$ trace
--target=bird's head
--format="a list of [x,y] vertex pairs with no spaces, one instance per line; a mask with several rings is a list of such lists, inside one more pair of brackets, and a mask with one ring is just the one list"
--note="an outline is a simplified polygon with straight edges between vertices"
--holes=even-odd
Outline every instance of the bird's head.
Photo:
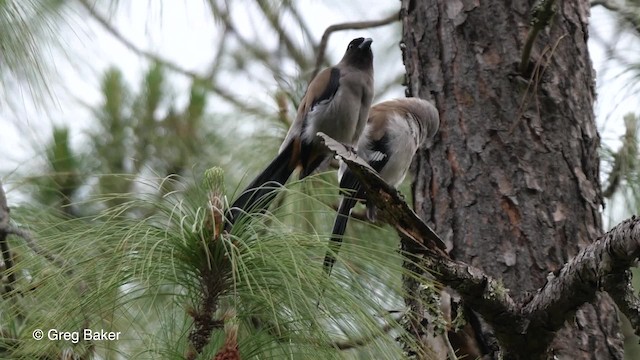
[[372,40],[371,38],[364,38],[360,37],[352,40],[349,44],[342,60],[342,62],[346,63],[349,65],[365,70],[373,67],[373,56],[371,48]]
[[415,119],[419,129],[420,141],[423,144],[430,144],[433,138],[439,129],[440,121],[439,113],[435,106],[429,101],[418,98],[408,98],[403,99],[403,103],[406,107],[409,113],[413,114],[414,119]]

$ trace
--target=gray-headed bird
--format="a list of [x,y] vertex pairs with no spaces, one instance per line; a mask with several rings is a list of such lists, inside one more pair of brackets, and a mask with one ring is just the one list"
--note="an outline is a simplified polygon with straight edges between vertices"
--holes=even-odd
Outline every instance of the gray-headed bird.
[[275,159],[256,177],[233,203],[227,214],[226,228],[228,231],[243,213],[264,211],[275,196],[276,190],[286,182],[296,168],[301,168],[300,179],[306,177],[321,165],[331,154],[315,135],[319,132],[323,132],[333,138],[348,145],[355,146],[365,126],[373,96],[373,55],[371,49],[372,40],[368,38],[356,38],[350,42],[342,59],[337,65],[323,70],[311,81],[299,106],[296,117]]

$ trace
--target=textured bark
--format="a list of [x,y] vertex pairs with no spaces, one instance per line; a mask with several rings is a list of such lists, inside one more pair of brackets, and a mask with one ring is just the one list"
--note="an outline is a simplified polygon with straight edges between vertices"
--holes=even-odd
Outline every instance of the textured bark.
[[[383,181],[375,171],[349,148],[320,133],[325,145],[344,161],[358,178],[370,201],[378,208],[380,219],[395,227],[399,235],[408,260],[404,266],[413,272],[426,270],[435,280],[455,290],[464,302],[464,311],[470,314],[480,314],[492,328],[484,328],[494,334],[500,345],[493,343],[483,349],[493,348],[513,358],[523,353],[527,359],[543,358],[556,332],[564,326],[565,320],[573,318],[583,304],[593,302],[603,290],[611,296],[620,310],[628,317],[636,332],[640,335],[640,297],[635,295],[630,283],[630,269],[640,257],[640,218],[634,216],[617,225],[596,241],[583,249],[556,273],[549,273],[544,286],[536,291],[534,295],[515,301],[501,282],[487,275],[481,270],[460,261],[452,260],[443,250],[444,245],[438,237],[408,206],[395,188]],[[463,354],[476,358],[482,355],[482,345],[477,342],[473,328],[483,326],[475,316],[470,316],[471,321],[450,341],[451,347],[442,341],[443,336],[434,336],[433,331],[442,324],[432,310],[438,297],[429,287],[421,287],[414,275],[403,281],[411,295],[407,299],[407,305],[412,311],[406,322],[409,332],[431,346],[436,356],[444,358],[447,352],[464,348]],[[446,321],[451,322],[451,315],[461,309],[444,300],[444,291],[443,300],[438,303]],[[428,349],[414,349],[407,343],[407,352],[431,359]],[[424,317],[435,320],[434,325],[426,322]]]
[[[602,233],[600,213],[602,202],[599,185],[597,152],[599,140],[593,116],[594,76],[586,45],[589,3],[585,1],[558,1],[556,14],[550,26],[538,34],[531,55],[531,66],[525,75],[517,72],[523,45],[528,33],[532,1],[464,0],[402,0],[403,45],[409,95],[433,100],[441,113],[440,131],[429,153],[420,153],[417,162],[417,174],[414,186],[416,213],[430,223],[451,250],[452,257],[482,269],[492,277],[501,279],[515,298],[543,286],[548,273],[556,271]],[[556,337],[548,354],[570,359],[622,359],[622,345],[615,308],[608,295],[600,295],[592,304],[584,305]],[[514,358],[528,358],[523,354],[513,354]]]

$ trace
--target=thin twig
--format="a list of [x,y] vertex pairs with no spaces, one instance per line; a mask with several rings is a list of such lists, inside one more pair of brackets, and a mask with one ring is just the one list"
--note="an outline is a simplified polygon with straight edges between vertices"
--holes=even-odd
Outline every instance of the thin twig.
[[281,91],[275,94],[275,98],[278,109],[278,118],[282,124],[286,126],[287,128],[291,126],[293,122],[293,120],[289,114],[288,109],[287,95]]
[[105,17],[97,12],[93,5],[86,0],[77,0],[102,27],[120,42],[133,52],[146,58],[149,58],[167,68],[179,73],[181,73],[193,79],[202,79],[199,75],[189,70],[185,69],[171,61],[160,57],[159,56],[148,51],[140,48],[134,44],[122,34],[114,27],[111,24]]
[[230,32],[229,27],[225,26],[220,38],[217,50],[213,60],[212,59],[211,65],[204,78],[211,82],[215,82],[218,73],[220,69],[223,62],[222,58],[226,50],[227,45]]
[[293,59],[301,69],[306,69],[308,65],[308,61],[307,57],[294,43],[294,42],[290,37],[288,33],[280,23],[280,11],[275,11],[270,6],[270,2],[263,0],[258,0],[257,2],[272,28],[276,31],[280,39]]
[[272,61],[275,57],[268,51],[260,47],[260,43],[255,41],[251,41],[242,36],[231,19],[228,9],[223,9],[217,4],[215,0],[209,0],[208,3],[213,17],[220,20],[224,24],[226,31],[233,35],[243,49],[247,50],[253,57],[262,61],[263,65],[267,67],[273,74],[279,74],[283,71],[277,66],[281,63]]
[[317,45],[314,40],[313,35],[307,23],[298,10],[295,6],[298,2],[292,2],[287,4],[287,7],[298,24],[298,26],[302,31],[305,37],[305,42],[310,44],[314,51],[317,50]]
[[[30,249],[36,254],[43,257],[51,263],[60,268],[65,268],[66,264],[63,258],[59,256],[52,253],[48,252],[40,247],[30,232],[26,230],[14,226],[10,226],[7,230],[9,234],[13,234],[14,235],[22,238]],[[67,269],[67,275],[73,275],[73,269]]]
[[337,31],[362,29],[378,27],[390,24],[399,20],[399,12],[395,12],[387,17],[380,20],[357,22],[350,22],[331,25],[324,32],[319,47],[314,70],[311,76],[311,80],[318,74],[325,60],[325,53],[329,38],[332,33]]
[[131,51],[138,55],[157,63],[168,69],[192,79],[219,96],[223,99],[246,112],[252,114],[259,116],[263,116],[267,115],[261,107],[254,106],[241,101],[237,97],[226,90],[220,87],[215,83],[193,71],[186,69],[175,63],[156,54],[140,48],[133,43],[109,23],[107,19],[96,11],[93,6],[86,0],[77,0],[104,29]]

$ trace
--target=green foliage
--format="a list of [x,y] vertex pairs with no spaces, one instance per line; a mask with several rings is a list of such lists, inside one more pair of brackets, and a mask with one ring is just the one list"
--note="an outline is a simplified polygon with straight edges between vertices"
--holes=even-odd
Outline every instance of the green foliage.
[[[225,204],[224,175],[238,185],[237,174],[246,175],[248,168],[260,168],[274,153],[287,128],[253,137],[248,141],[236,141],[244,136],[236,128],[233,137],[218,135],[235,126],[207,115],[207,92],[194,81],[185,107],[179,108],[171,95],[162,66],[152,65],[142,80],[139,92],[127,84],[119,70],[110,68],[102,78],[103,101],[95,111],[96,125],[90,134],[89,148],[82,152],[71,149],[68,129],[56,129],[48,148],[45,173],[32,182],[37,199],[45,208],[20,207],[13,210],[15,222],[32,230],[38,245],[13,240],[12,248],[18,259],[15,271],[21,275],[16,291],[27,296],[12,296],[0,305],[7,310],[0,315],[0,329],[4,329],[0,348],[15,358],[30,358],[46,354],[54,357],[69,351],[78,355],[94,353],[108,359],[120,354],[128,358],[183,358],[194,351],[212,358],[234,328],[243,357],[276,358],[355,358],[366,357],[403,358],[403,350],[394,340],[401,336],[410,345],[412,340],[387,310],[404,308],[402,276],[415,276],[404,271],[395,233],[353,220],[349,232],[359,236],[346,237],[331,279],[320,270],[335,211],[327,204],[337,203],[339,192],[332,172],[310,177],[303,182],[292,182],[277,199],[271,214],[245,217],[227,236],[220,235],[221,211]],[[123,337],[116,342],[70,343],[66,341],[35,341],[31,335],[35,328],[75,331],[84,328],[120,331]],[[217,168],[206,170],[203,181],[195,179],[198,163],[209,164],[224,163],[228,171]],[[235,149],[231,164],[227,149]],[[287,124],[277,119],[268,126]]]
[[[101,208],[84,201],[90,196],[103,195],[104,206],[108,207],[121,204],[125,199],[120,196],[106,196],[110,194],[120,194],[138,191],[136,180],[152,177],[161,178],[172,175],[186,175],[210,163],[209,157],[215,162],[223,142],[218,134],[221,128],[218,121],[206,114],[207,98],[204,88],[195,82],[191,87],[188,101],[181,110],[169,92],[163,67],[154,63],[143,78],[138,92],[132,90],[118,69],[112,68],[105,72],[101,85],[103,96],[102,104],[95,110],[95,125],[89,134],[88,148],[74,150],[70,143],[69,130],[63,127],[54,129],[50,143],[46,147],[45,165],[41,176],[33,177],[30,182],[35,185],[34,198],[40,202],[72,216],[81,216],[93,213]],[[156,191],[157,196],[163,196],[158,190],[161,185],[148,183],[146,191]],[[69,206],[73,200],[75,206]]]
[[54,127],[52,135],[52,141],[48,145],[45,151],[46,161],[45,170],[46,176],[36,177],[32,179],[38,190],[33,194],[37,201],[47,206],[57,208],[70,215],[74,214],[71,205],[78,189],[86,179],[86,175],[83,172],[83,161],[73,150],[70,143],[69,129],[65,127]]
[[610,198],[619,192],[630,196],[624,196],[626,208],[632,212],[640,206],[640,175],[639,168],[637,164],[640,157],[638,145],[638,122],[640,118],[632,113],[630,113],[624,116],[624,122],[626,130],[624,135],[620,139],[622,144],[618,150],[614,151],[605,147],[603,152],[603,156],[607,162],[611,164],[611,169],[607,181],[608,183],[603,192],[604,197]]
[[[106,358],[113,358],[119,353],[128,358],[182,358],[189,350],[196,314],[209,309],[213,327],[210,340],[202,351],[203,358],[212,358],[225,339],[225,324],[236,324],[240,351],[243,357],[313,359],[350,357],[337,347],[366,346],[362,351],[380,358],[402,358],[402,352],[393,339],[402,335],[402,330],[386,311],[402,306],[401,258],[393,242],[377,241],[394,235],[380,229],[374,229],[383,238],[369,241],[348,241],[338,258],[339,264],[330,279],[321,270],[321,260],[326,250],[325,233],[314,231],[298,231],[272,215],[251,216],[234,227],[230,235],[221,235],[216,230],[211,198],[224,187],[221,170],[207,172],[202,186],[188,187],[182,179],[166,179],[162,183],[175,190],[158,201],[155,196],[122,194],[120,204],[96,216],[66,220],[40,208],[18,207],[12,211],[16,224],[29,227],[40,248],[35,248],[22,241],[12,241],[12,248],[16,255],[16,272],[20,274],[15,293],[0,301],[1,349],[12,358],[29,359],[46,355],[56,357],[68,350],[79,355],[93,349]],[[74,331],[84,328],[122,332],[118,342],[96,342],[36,341],[31,337],[35,328]],[[299,223],[306,222],[305,214],[282,214],[298,205],[291,202],[302,201],[324,211],[312,211],[320,216],[333,216],[333,210],[311,196],[287,189],[282,195],[286,200],[274,212]],[[336,187],[314,178],[317,193],[337,194]],[[133,209],[154,208],[151,216],[141,220],[126,216]]]
[[[213,65],[206,75],[193,74],[164,59],[146,54],[151,64],[138,85],[130,83],[116,67],[105,72],[101,82],[102,98],[87,133],[89,141],[79,146],[66,127],[55,129],[46,147],[45,166],[27,183],[31,206],[11,206],[14,223],[31,231],[33,240],[10,237],[18,278],[15,292],[0,299],[0,358],[53,358],[70,357],[182,359],[196,348],[203,358],[211,358],[235,330],[242,358],[403,358],[403,351],[396,341],[399,336],[412,341],[387,311],[404,308],[402,276],[416,276],[403,270],[395,232],[353,220],[333,274],[328,279],[321,270],[322,260],[338,194],[333,173],[324,173],[290,185],[279,196],[270,214],[247,217],[227,235],[219,234],[220,211],[249,178],[274,155],[293,117],[315,59],[311,50],[317,46],[294,1],[255,3],[280,41],[275,48],[237,31],[228,10],[245,4],[208,1],[213,16],[225,31]],[[280,84],[274,95],[277,111],[253,98],[248,98],[219,83],[221,68],[257,82],[256,65],[270,71]],[[31,334],[35,328],[75,331],[85,328],[121,331],[118,342],[35,341]],[[166,69],[186,75],[192,82],[186,96],[172,93],[171,78]],[[92,4],[84,0],[79,4],[118,39],[118,33]],[[41,77],[45,65],[35,48],[25,47],[24,55],[35,59],[30,71]],[[301,43],[282,28],[286,19],[303,28],[304,39]],[[214,98],[236,106],[230,113],[211,112]],[[225,169],[206,172],[204,185],[196,175],[215,164]],[[47,3],[32,0],[18,6]],[[223,178],[227,178],[229,193],[225,193]],[[386,86],[397,85],[396,76]],[[119,4],[110,1],[111,10]]]
[[61,0],[1,0],[0,5],[0,77],[1,89],[8,85],[19,85],[13,80],[24,81],[32,91],[34,95],[40,96],[44,92],[48,91],[48,85],[45,78],[49,70],[48,66],[50,62],[45,60],[50,50],[48,46],[56,45],[59,31],[65,14],[66,2]]
[[[614,209],[618,204],[623,206],[625,211],[632,214],[637,212],[640,207],[640,170],[638,163],[640,157],[638,145],[638,123],[640,119],[636,114],[630,113],[624,116],[625,134],[620,138],[621,145],[617,152],[604,146],[603,160],[611,165],[607,180],[607,185],[603,191],[603,195],[612,200]],[[625,340],[625,359],[636,359],[640,354],[640,348],[638,344],[638,339],[630,323],[625,317],[621,315],[622,321],[621,325]],[[633,271],[633,285],[635,289],[640,288],[640,283],[637,267]]]

